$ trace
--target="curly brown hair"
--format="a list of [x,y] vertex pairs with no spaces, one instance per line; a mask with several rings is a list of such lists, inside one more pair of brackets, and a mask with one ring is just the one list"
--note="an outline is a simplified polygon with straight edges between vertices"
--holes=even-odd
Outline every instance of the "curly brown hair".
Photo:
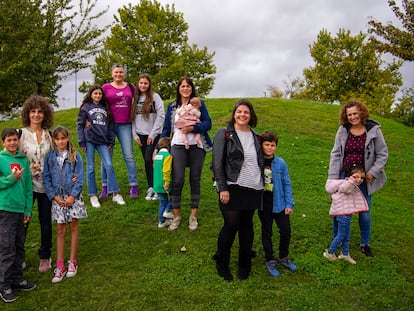
[[54,114],[52,106],[49,102],[48,98],[38,95],[32,95],[28,98],[27,98],[23,104],[21,115],[22,120],[22,124],[25,128],[30,126],[30,111],[33,109],[38,108],[44,113],[44,118],[41,125],[43,129],[49,129],[52,127],[54,119]]
[[340,114],[340,123],[341,125],[345,125],[349,124],[349,123],[347,115],[347,109],[351,108],[352,107],[357,107],[357,108],[360,112],[360,116],[361,122],[364,126],[369,118],[369,112],[367,106],[365,105],[361,102],[357,100],[350,100],[343,106],[341,111]]

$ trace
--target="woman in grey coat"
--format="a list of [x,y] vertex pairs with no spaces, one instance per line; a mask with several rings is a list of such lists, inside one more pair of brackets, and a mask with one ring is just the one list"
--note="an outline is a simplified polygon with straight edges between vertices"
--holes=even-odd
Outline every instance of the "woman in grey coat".
[[352,100],[343,106],[340,116],[340,126],[336,134],[334,146],[331,152],[329,168],[329,179],[337,179],[344,178],[344,168],[348,167],[353,164],[357,165],[361,165],[365,168],[366,174],[365,182],[359,186],[366,198],[369,206],[369,211],[359,214],[359,224],[361,235],[360,249],[365,255],[373,257],[373,253],[370,247],[371,218],[370,214],[372,194],[383,187],[386,180],[386,175],[384,170],[388,157],[388,150],[379,123],[369,119],[369,112],[367,107],[359,101]]

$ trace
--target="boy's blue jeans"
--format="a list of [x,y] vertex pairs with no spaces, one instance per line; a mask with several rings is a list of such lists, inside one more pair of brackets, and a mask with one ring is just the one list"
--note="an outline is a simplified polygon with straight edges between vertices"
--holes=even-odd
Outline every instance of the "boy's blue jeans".
[[162,223],[166,221],[166,218],[162,216],[164,212],[168,212],[171,211],[172,207],[172,201],[168,196],[168,194],[164,193],[158,193],[158,194],[160,201],[158,215],[159,222]]
[[25,254],[24,245],[25,241],[24,218],[23,213],[16,213],[4,211],[0,211],[0,290],[5,290],[10,288],[11,284],[15,284],[21,282],[23,279],[23,273],[22,264],[25,259]]
[[352,216],[350,215],[348,216],[335,216],[333,219],[333,224],[334,232],[333,230],[334,237],[332,242],[328,249],[329,253],[333,254],[342,242],[342,251],[343,255],[349,255],[349,245],[351,230],[351,220]]

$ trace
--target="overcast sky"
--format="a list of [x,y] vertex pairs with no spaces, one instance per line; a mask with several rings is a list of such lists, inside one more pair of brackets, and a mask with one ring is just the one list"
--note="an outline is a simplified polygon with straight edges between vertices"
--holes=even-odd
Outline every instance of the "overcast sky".
[[[277,85],[283,89],[283,82],[295,77],[302,76],[303,69],[314,65],[309,53],[309,45],[313,43],[322,29],[327,29],[334,36],[340,28],[349,29],[354,36],[360,31],[366,32],[368,20],[372,17],[384,23],[390,21],[399,26],[386,0],[348,0],[344,1],[326,0],[305,1],[301,0],[261,0],[256,2],[244,0],[177,0],[173,1],[157,0],[163,5],[174,4],[176,11],[182,13],[189,27],[189,44],[197,44],[199,48],[206,46],[210,52],[215,52],[214,63],[217,69],[214,88],[207,97],[211,98],[226,97],[238,98],[243,97],[263,97],[269,85]],[[63,86],[58,95],[61,108],[66,109],[75,105],[75,97],[80,102],[83,94],[75,94],[75,79],[72,77],[62,82]],[[138,1],[124,0],[99,0],[98,11],[109,5],[109,10],[102,19],[102,24],[111,24],[119,8],[130,3],[139,3]],[[413,64],[405,64],[402,70],[406,86],[414,86],[414,77],[408,73],[413,69]],[[86,69],[78,74],[77,85],[84,81],[93,81],[92,74]]]

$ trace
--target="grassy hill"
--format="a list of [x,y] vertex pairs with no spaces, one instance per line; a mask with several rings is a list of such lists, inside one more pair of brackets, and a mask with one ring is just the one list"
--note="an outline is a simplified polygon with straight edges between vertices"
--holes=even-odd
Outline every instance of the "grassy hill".
[[[380,122],[389,148],[389,161],[386,169],[388,181],[384,188],[373,196],[372,213],[372,246],[375,258],[367,258],[359,252],[359,232],[357,216],[353,216],[350,252],[358,265],[351,265],[345,261],[328,262],[321,254],[331,240],[331,219],[328,215],[330,199],[324,190],[330,154],[338,124],[340,106],[312,102],[254,98],[253,103],[259,118],[258,133],[270,128],[280,135],[277,153],[288,162],[296,202],[295,213],[291,218],[292,228],[291,257],[300,269],[296,274],[281,268],[281,277],[274,279],[267,274],[264,264],[264,256],[260,238],[260,224],[256,213],[254,248],[259,256],[253,260],[252,274],[248,280],[227,283],[216,275],[215,262],[210,259],[216,248],[217,235],[222,222],[208,167],[211,161],[211,152],[206,158],[202,181],[202,192],[199,214],[199,230],[191,234],[187,228],[189,213],[189,190],[187,184],[183,192],[182,224],[176,232],[157,229],[157,216],[158,202],[146,202],[143,196],[147,188],[144,174],[142,157],[137,147],[135,153],[139,168],[140,198],[129,199],[125,166],[122,160],[119,143],[115,146],[114,164],[127,205],[123,207],[114,206],[110,199],[104,200],[101,209],[88,208],[89,217],[80,222],[79,269],[77,276],[57,284],[51,284],[52,273],[37,273],[39,233],[36,209],[27,240],[26,278],[36,283],[38,287],[34,292],[20,293],[17,302],[9,305],[0,303],[2,310],[329,310],[414,310],[414,304],[414,193],[412,188],[414,177],[414,131],[398,123],[375,116],[370,117]],[[224,126],[230,115],[235,99],[207,99],[207,104],[213,121],[212,138],[217,128]],[[68,126],[75,142],[77,109],[56,112],[55,125]],[[20,127],[20,119],[0,123],[0,127]],[[237,271],[237,255],[234,251],[231,261],[232,272]],[[275,237],[275,251],[278,246],[277,231]],[[179,252],[184,244],[187,252]]]

